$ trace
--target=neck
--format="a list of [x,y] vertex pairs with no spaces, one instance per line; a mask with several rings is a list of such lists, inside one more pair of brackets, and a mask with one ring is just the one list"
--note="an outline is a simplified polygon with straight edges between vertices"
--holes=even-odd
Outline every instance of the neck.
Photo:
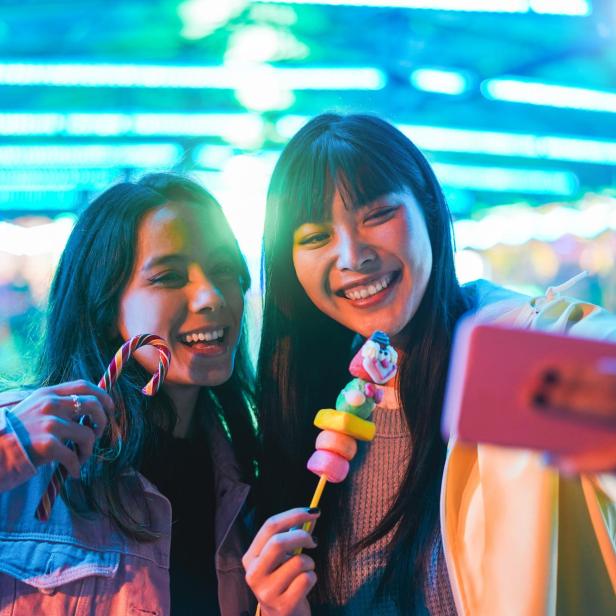
[[178,420],[173,432],[173,436],[180,438],[185,438],[190,436],[192,431],[193,421],[192,421],[200,388],[197,386],[185,386],[170,384],[164,384],[165,391],[172,401],[178,418]]

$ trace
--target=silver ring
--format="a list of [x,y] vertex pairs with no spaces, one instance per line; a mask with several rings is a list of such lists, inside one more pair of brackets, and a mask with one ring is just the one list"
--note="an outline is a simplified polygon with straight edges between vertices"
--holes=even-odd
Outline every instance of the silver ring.
[[74,407],[73,415],[76,416],[80,415],[81,413],[82,404],[78,396],[74,394],[71,394],[71,398],[73,402],[73,409]]

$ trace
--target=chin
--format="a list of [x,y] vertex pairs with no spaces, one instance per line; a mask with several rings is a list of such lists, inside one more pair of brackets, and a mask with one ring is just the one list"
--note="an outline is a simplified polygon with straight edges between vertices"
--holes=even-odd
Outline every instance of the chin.
[[231,378],[233,370],[233,366],[228,366],[230,367],[211,370],[204,374],[192,375],[194,383],[203,387],[213,387],[221,385],[228,381]]
[[215,387],[223,384],[227,382],[231,377],[232,373],[230,371],[228,374],[222,375],[220,377],[216,376],[207,378],[207,382],[202,383],[202,386]]

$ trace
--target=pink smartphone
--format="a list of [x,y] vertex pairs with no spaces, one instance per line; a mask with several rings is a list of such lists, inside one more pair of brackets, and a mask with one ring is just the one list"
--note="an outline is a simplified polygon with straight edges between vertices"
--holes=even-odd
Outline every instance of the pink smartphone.
[[493,325],[473,323],[472,316],[461,323],[455,338],[445,399],[442,428],[445,438],[455,435],[463,441],[542,450],[557,453],[573,453],[595,447],[616,447],[616,344],[588,339]]

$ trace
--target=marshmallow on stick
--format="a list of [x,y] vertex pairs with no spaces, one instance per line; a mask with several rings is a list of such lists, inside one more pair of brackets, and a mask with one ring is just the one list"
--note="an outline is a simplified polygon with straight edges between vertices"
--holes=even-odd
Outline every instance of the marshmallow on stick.
[[[321,409],[315,417],[314,424],[322,430],[316,440],[316,450],[308,460],[307,468],[320,477],[309,507],[317,507],[327,482],[340,483],[347,477],[350,467],[350,462],[357,452],[357,440],[368,441],[373,440],[376,432],[376,425],[368,419],[374,407],[382,400],[383,392],[376,385],[383,385],[392,379],[397,371],[397,353],[390,343],[386,333],[376,330],[353,358],[349,366],[349,371],[354,378],[342,389],[336,400],[335,409]],[[312,523],[306,522],[302,529],[311,533],[313,527]],[[260,616],[261,612],[260,603],[254,616]],[[302,549],[298,548],[294,554],[300,554]]]
[[[320,478],[310,506],[315,508],[320,500],[326,482],[338,483],[343,481],[349,473],[350,462],[357,452],[357,440],[372,441],[376,431],[376,425],[368,419],[375,405],[381,401],[384,392],[377,385],[383,385],[392,379],[397,371],[397,354],[394,348],[390,345],[388,336],[384,332],[376,331],[363,345],[350,363],[349,370],[353,378],[341,391],[336,401],[335,409],[322,409],[316,415],[314,424],[322,430],[316,441],[316,450],[308,460],[307,468]],[[310,524],[306,523],[305,530],[310,530]]]

